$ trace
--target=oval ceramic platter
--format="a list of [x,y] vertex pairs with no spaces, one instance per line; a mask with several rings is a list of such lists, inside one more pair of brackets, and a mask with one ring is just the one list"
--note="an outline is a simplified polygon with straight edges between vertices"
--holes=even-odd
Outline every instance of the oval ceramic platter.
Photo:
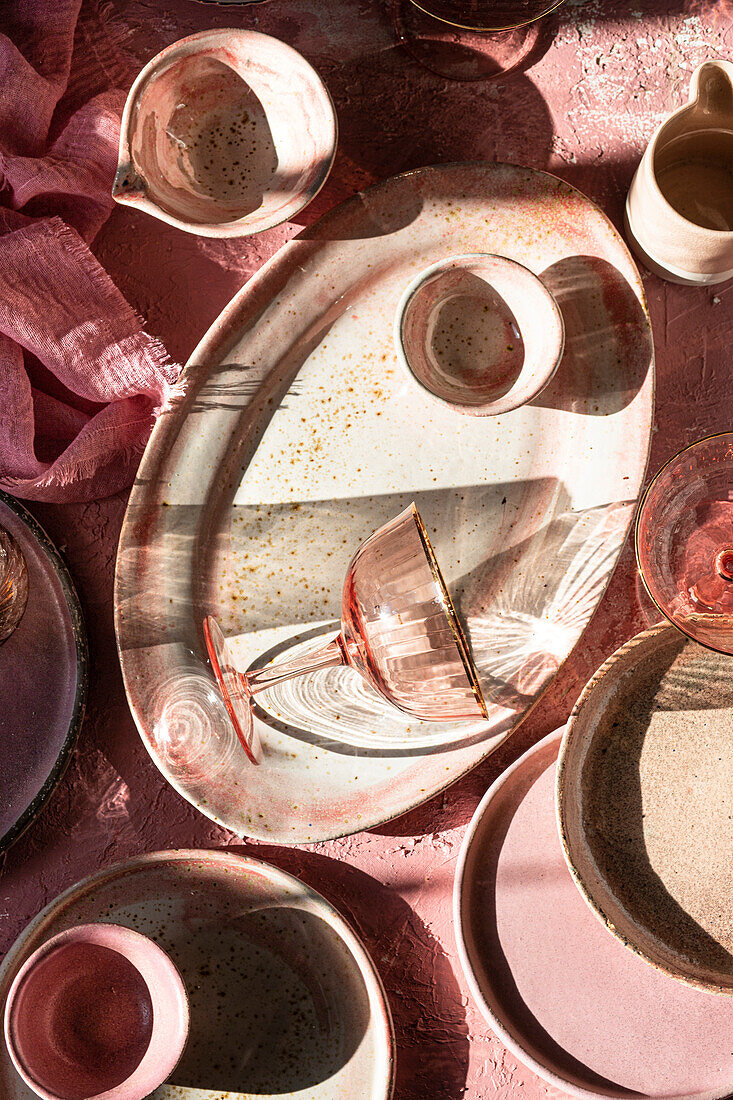
[[0,854],[13,843],[40,811],[63,774],[75,744],[84,714],[88,673],[87,641],[80,604],[67,568],[43,529],[17,500],[0,491],[0,524],[13,538],[23,554],[28,574],[28,600],[21,620],[0,648],[0,739],[3,748],[0,768]]
[[649,965],[612,935],[588,908],[566,865],[557,826],[554,794],[556,766],[562,729],[535,745],[493,784],[478,807],[465,838],[458,863],[454,891],[454,913],[460,957],[472,993],[492,1029],[523,1062],[555,1087],[576,1096],[660,1100],[712,1100],[733,1095],[733,999],[691,988]]
[[[190,1033],[184,1054],[170,1080],[151,1095],[156,1100],[246,1100],[276,1096],[281,1100],[389,1100],[393,1087],[394,1054],[391,1018],[379,977],[359,939],[328,901],[296,879],[261,861],[227,852],[181,851],[150,854],[98,873],[72,887],[44,909],[19,937],[0,969],[0,1005],[4,1003],[11,981],[26,958],[49,937],[80,923],[104,921],[130,927],[152,938],[170,955],[184,980],[190,1003]],[[0,1093],[4,1100],[32,1100],[33,1094],[17,1075],[4,1043],[0,1052]]]
[[[589,200],[556,177],[511,165],[477,164],[427,168],[388,180],[338,207],[282,249],[239,293],[212,327],[188,363],[178,395],[157,422],[131,496],[117,559],[116,628],[128,699],[146,746],[162,772],[187,799],[234,832],[284,843],[318,841],[366,828],[405,812],[463,774],[505,739],[539,697],[575,645],[599,601],[623,544],[645,469],[653,404],[653,347],[642,287],[627,249],[607,219]],[[244,667],[290,658],[335,630],[347,562],[362,540],[413,501],[418,505],[466,629],[489,709],[489,722],[418,723],[380,700],[352,670],[330,669],[291,681],[258,697],[257,721],[264,750],[261,766],[249,765],[234,734],[205,657],[201,627],[205,612],[218,616]],[[500,417],[468,417],[436,402],[398,369],[392,334],[395,310],[405,286],[424,268],[446,256],[479,251],[508,255],[539,275],[561,305],[566,337],[564,358],[549,387],[531,404]]]

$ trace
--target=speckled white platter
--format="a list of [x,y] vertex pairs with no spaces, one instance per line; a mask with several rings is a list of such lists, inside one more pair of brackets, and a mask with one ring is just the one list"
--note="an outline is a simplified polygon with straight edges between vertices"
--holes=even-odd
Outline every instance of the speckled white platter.
[[[169,1083],[153,1092],[152,1100],[246,1100],[278,1096],[278,1100],[390,1100],[393,1086],[394,1052],[391,1019],[379,977],[357,936],[327,901],[297,879],[261,861],[223,851],[175,851],[150,854],[96,874],[74,886],[48,905],[21,934],[0,968],[0,1007],[20,966],[35,949],[52,936],[79,923],[106,921],[132,928],[154,939],[174,960],[185,983],[190,1003],[190,1032],[185,1052]],[[4,1043],[0,1052],[0,1094],[4,1100],[32,1100],[34,1095],[16,1073]]]
[[[386,181],[337,208],[282,249],[231,302],[193,354],[183,378],[183,393],[158,421],[142,462],[122,532],[117,566],[116,627],[127,696],[145,744],[162,772],[189,801],[234,832],[288,844],[317,841],[369,827],[405,812],[463,774],[503,741],[540,696],[577,641],[601,598],[625,537],[646,465],[653,401],[653,348],[641,283],[627,249],[607,219],[589,200],[553,176],[508,165],[478,164],[427,168]],[[351,670],[335,669],[294,680],[261,696],[257,719],[265,756],[259,768],[248,765],[213,685],[200,634],[204,613],[214,613],[236,645],[243,665],[288,657],[334,629],[347,561],[363,538],[414,500],[421,511],[469,637],[490,711],[490,723],[417,723],[380,701]],[[506,254],[542,277],[564,313],[565,355],[551,384],[532,404],[486,422],[437,405],[399,372],[391,335],[395,310],[404,287],[418,272],[444,256],[476,251]]]

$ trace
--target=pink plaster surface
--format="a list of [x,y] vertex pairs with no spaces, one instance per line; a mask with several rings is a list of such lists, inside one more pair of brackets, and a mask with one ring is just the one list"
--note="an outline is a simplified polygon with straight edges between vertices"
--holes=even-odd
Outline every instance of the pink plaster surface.
[[[655,0],[629,5],[616,0],[570,0],[545,22],[543,55],[528,69],[500,83],[454,84],[429,74],[394,46],[385,0],[277,0],[253,9],[207,7],[183,0],[118,0],[79,41],[79,51],[95,49],[131,78],[154,53],[180,37],[210,26],[249,26],[280,37],[301,51],[323,76],[334,98],[342,132],[333,174],[314,203],[294,222],[247,241],[221,242],[191,237],[139,213],[118,208],[99,235],[94,250],[123,292],[176,359],[183,361],[235,291],[284,241],[330,206],[377,179],[428,163],[497,158],[553,171],[593,197],[620,227],[625,193],[645,143],[663,116],[683,102],[692,69],[709,56],[733,57],[733,11],[729,1]],[[546,696],[517,733],[494,756],[444,794],[389,825],[327,844],[289,850],[240,841],[204,818],[162,780],[141,744],[126,705],[114,645],[111,604],[115,549],[126,500],[121,496],[83,506],[32,506],[65,555],[87,615],[92,663],[88,716],[71,767],[43,814],[6,856],[0,887],[0,950],[5,951],[25,924],[53,897],[82,876],[131,855],[167,847],[227,847],[247,851],[299,876],[338,906],[361,934],[383,978],[394,1016],[398,1045],[397,1099],[414,1100],[557,1095],[493,1038],[472,1000],[458,963],[451,913],[451,889],[458,849],[474,809],[493,778],[531,744],[563,722],[587,679],[609,653],[647,624],[650,604],[639,592],[630,542],[593,622]],[[698,436],[730,427],[729,350],[733,333],[733,286],[682,288],[645,275],[657,351],[657,410],[650,471]]]

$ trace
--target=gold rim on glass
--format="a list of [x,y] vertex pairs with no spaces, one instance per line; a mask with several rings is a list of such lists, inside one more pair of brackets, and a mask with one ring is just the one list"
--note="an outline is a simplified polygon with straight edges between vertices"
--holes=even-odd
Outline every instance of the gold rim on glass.
[[476,670],[465,636],[443,577],[425,526],[414,502],[411,507],[421,541],[435,581],[441,591],[444,607],[457,647],[474,695],[484,717],[488,719],[488,710],[480,687]]
[[514,30],[530,25],[544,18],[560,7],[564,0],[557,0],[545,11],[540,14],[519,22],[498,26],[487,26],[483,27],[464,24],[438,15],[423,5],[425,1],[409,0],[412,4],[426,15],[450,27],[465,31],[470,31],[480,34],[484,34]]

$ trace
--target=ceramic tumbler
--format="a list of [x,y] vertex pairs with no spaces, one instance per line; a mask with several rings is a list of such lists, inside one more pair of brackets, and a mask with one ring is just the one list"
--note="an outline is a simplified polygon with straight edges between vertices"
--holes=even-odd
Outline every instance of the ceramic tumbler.
[[709,61],[696,68],[691,80],[689,102],[670,117],[655,131],[633,179],[626,204],[626,231],[632,249],[647,268],[668,281],[690,285],[711,285],[733,277],[733,61]]

